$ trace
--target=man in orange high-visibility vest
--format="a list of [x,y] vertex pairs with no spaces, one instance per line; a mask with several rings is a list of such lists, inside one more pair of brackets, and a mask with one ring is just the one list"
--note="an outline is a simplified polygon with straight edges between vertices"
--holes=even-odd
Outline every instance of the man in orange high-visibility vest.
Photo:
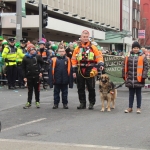
[[96,46],[92,45],[89,39],[89,32],[86,30],[84,30],[81,35],[81,41],[78,47],[76,47],[73,53],[71,61],[72,61],[73,73],[73,77],[77,79],[77,85],[79,98],[80,104],[77,108],[78,109],[85,109],[86,107],[86,102],[85,87],[85,83],[86,83],[89,93],[89,109],[93,109],[96,99],[95,88],[95,80],[96,70],[95,66],[97,65],[102,71],[104,65],[102,53],[98,50]]

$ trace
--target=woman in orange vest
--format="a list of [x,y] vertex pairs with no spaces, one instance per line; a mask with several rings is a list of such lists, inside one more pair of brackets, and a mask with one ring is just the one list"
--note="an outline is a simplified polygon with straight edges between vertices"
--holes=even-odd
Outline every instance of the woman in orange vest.
[[123,65],[123,71],[122,69],[123,75],[123,77],[126,82],[125,83],[126,87],[130,88],[129,89],[129,108],[124,111],[125,113],[129,113],[133,111],[133,109],[134,95],[136,92],[137,104],[137,114],[140,114],[141,112],[141,98],[142,100],[141,93],[141,88],[144,87],[145,81],[145,80],[147,77],[148,68],[148,64],[147,59],[144,54],[140,52],[140,46],[138,42],[134,42],[132,45],[132,50],[129,56],[126,57]]

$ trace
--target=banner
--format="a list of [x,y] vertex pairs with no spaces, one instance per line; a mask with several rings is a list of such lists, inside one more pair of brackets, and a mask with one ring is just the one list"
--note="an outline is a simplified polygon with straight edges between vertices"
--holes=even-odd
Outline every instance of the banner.
[[26,19],[26,12],[25,1],[27,0],[21,0],[22,4],[22,17],[25,17]]
[[[125,57],[123,56],[107,55],[103,55],[105,64],[105,70],[107,75],[107,72],[109,76],[111,81],[113,81],[115,83],[120,84],[124,82],[124,81],[122,77],[122,68]],[[148,75],[150,78],[150,59],[148,59],[149,68]],[[147,79],[145,83],[148,84],[150,84],[150,80]]]

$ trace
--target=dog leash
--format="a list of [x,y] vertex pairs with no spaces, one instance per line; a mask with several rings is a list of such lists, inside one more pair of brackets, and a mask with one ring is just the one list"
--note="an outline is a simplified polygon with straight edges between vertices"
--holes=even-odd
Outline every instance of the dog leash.
[[114,88],[115,89],[119,89],[117,88],[123,87],[121,86],[125,84],[125,82],[123,82],[123,83]]

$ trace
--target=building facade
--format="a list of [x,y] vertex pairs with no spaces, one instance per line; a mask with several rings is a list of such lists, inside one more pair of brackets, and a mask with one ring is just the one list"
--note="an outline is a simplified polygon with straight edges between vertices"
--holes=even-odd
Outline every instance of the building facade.
[[106,39],[102,41],[101,40],[102,46],[103,44],[105,48],[106,47],[111,50],[114,49],[116,49],[118,51],[129,51],[131,50],[132,42],[132,8],[133,2],[130,0],[120,0],[120,6],[119,8],[120,12],[119,10],[120,16],[120,32],[118,33],[111,32],[107,34],[106,35]]
[[143,47],[148,47],[146,48],[150,49],[150,1],[148,0],[141,0],[140,5],[141,9],[140,18],[140,28],[141,30],[145,30],[145,39],[140,39],[140,42]]
[[133,22],[132,25],[132,34],[133,40],[137,40],[138,38],[138,31],[140,28],[140,1],[138,0],[133,0],[133,9],[132,16],[133,14],[132,19],[133,17],[132,22]]
[[[48,26],[42,30],[45,35],[46,35],[47,39],[52,40],[59,41],[63,39],[69,41],[76,40],[80,37],[80,33],[85,29],[90,31],[91,36],[98,40],[105,40],[105,32],[110,31],[119,31],[121,26],[120,25],[120,0],[64,0],[42,0],[43,4],[48,5],[48,12],[49,16],[48,21]],[[25,36],[29,39],[33,39],[38,36],[39,19],[38,16],[38,0],[35,0],[36,4],[29,4],[27,0],[26,3],[26,11],[27,17],[22,19],[23,24],[22,25],[23,32],[23,36]],[[16,16],[8,15],[6,16],[4,13],[16,13],[16,0],[5,0],[6,5],[8,5],[10,9],[6,10],[2,14],[2,34],[6,37],[15,35],[16,27]]]

